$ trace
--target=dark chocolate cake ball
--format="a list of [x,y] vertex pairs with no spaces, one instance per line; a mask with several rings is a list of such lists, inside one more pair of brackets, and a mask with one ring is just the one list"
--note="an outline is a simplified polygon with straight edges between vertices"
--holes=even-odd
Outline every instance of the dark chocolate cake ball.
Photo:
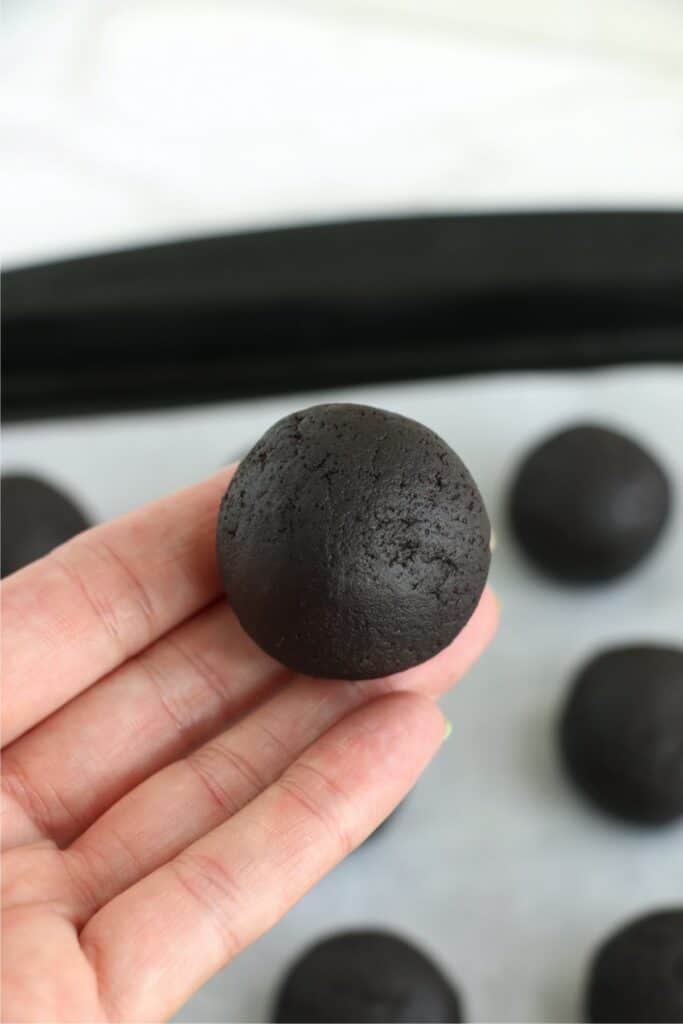
[[315,676],[343,679],[375,678],[420,664],[448,645],[471,617],[483,590],[490,562],[490,526],[478,488],[460,458],[432,430],[401,416],[358,404],[319,405],[287,416],[272,427],[242,461],[221,504],[217,532],[217,551],[227,595],[244,629],[266,652],[292,669]]
[[669,515],[671,502],[670,485],[664,472],[652,456],[630,438],[599,426],[585,425],[565,430],[549,438],[528,454],[518,471],[511,493],[511,520],[518,539],[527,553],[539,567],[551,574],[570,581],[585,582],[609,580],[629,570],[644,558],[655,544]]
[[278,995],[274,1021],[304,1024],[311,1022],[343,1022],[347,1024],[381,1022],[388,1024],[403,1022],[459,1022],[462,1018],[459,998],[451,983],[425,954],[399,937],[384,932],[360,931],[339,934],[322,941],[306,952],[289,970]]
[[595,1024],[626,1024],[680,1024],[683,1020],[683,906],[672,909],[651,913],[627,924],[609,938],[597,951],[590,970],[587,997],[588,1019]]
[[78,533],[88,528],[90,524],[83,513],[68,496],[50,484],[38,478],[26,475],[2,475],[0,483],[1,493],[1,569],[3,578],[46,554]]
[[561,719],[560,738],[565,761],[571,775],[585,793],[602,807],[614,814],[638,823],[664,824],[683,816],[683,649],[659,646],[632,646],[608,650],[592,660],[581,672],[573,685]]

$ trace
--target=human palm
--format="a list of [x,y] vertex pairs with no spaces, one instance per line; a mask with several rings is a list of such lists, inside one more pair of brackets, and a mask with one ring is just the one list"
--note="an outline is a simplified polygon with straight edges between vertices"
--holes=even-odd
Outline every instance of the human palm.
[[168,1018],[205,980],[270,927],[325,873],[366,837],[403,797],[442,742],[445,722],[433,699],[453,684],[482,651],[496,628],[496,601],[487,589],[471,621],[452,645],[422,666],[381,680],[344,684],[302,677],[275,663],[247,638],[221,595],[213,552],[217,505],[233,470],[226,470],[201,484],[86,533],[3,582],[3,791],[2,796],[3,1018],[8,1021],[154,1021]]

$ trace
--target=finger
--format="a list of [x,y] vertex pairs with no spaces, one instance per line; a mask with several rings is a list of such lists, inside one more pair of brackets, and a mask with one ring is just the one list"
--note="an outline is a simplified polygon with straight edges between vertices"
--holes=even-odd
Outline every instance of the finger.
[[3,752],[3,793],[5,800],[2,844],[5,849],[49,836],[62,847],[83,831],[128,790],[225,727],[229,719],[244,712],[290,674],[261,651],[246,635],[223,599],[167,634],[138,656],[105,677],[44,722],[15,741]]
[[3,739],[6,744],[43,719],[109,671],[216,597],[220,589],[215,556],[215,529],[219,501],[234,471],[234,466],[200,484],[153,503],[122,518],[87,531],[40,560],[7,578],[2,584],[4,697],[1,722]]
[[[144,779],[217,733],[234,716],[242,713],[291,676],[252,643],[222,600],[176,628],[141,654],[94,685],[33,730],[18,739],[4,753],[3,785],[6,804],[2,845],[5,849],[49,836],[62,847],[82,833],[113,804]],[[393,677],[395,686],[413,687],[436,694],[462,674],[483,649],[496,626],[495,599],[486,591],[474,616],[452,646],[425,664]],[[365,688],[331,685],[336,693],[381,692],[382,686]]]
[[407,792],[443,741],[444,719],[434,703],[418,695],[405,693],[386,696],[352,714],[319,739],[280,779],[234,817],[102,909],[81,932],[82,947],[97,970],[102,997],[113,1018],[155,1020],[169,1016],[206,979],[270,927],[329,870],[367,836]]
[[107,902],[176,855],[246,805],[281,776],[288,766],[326,731],[362,705],[391,691],[408,690],[436,696],[455,683],[484,649],[495,630],[497,618],[495,599],[487,592],[469,623],[447,650],[423,665],[386,679],[348,684],[297,677],[230,729],[153,776],[122,798],[64,853],[72,867],[70,875],[81,880],[72,902],[74,915],[81,924]]

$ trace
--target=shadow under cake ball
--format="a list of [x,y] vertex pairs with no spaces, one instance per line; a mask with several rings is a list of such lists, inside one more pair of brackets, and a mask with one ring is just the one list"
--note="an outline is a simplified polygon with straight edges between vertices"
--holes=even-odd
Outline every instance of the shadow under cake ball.
[[627,820],[643,824],[666,824],[683,816],[683,649],[660,646],[633,646],[616,648],[601,653],[585,666],[572,686],[560,723],[560,744],[568,771],[584,793],[604,809]]
[[3,578],[49,553],[53,549],[87,528],[90,524],[81,509],[65,494],[47,482],[29,475],[8,474],[1,477],[1,569]]
[[590,968],[586,1003],[588,1018],[594,1024],[680,1024],[683,1020],[683,906],[648,914],[629,923],[610,936],[597,952]]
[[358,1022],[393,1024],[405,1022],[455,1022],[462,1021],[460,1000],[455,988],[436,965],[418,949],[398,936],[378,931],[359,931],[338,934],[322,941],[307,951],[289,970],[278,994],[274,1018],[276,1022],[320,1023],[339,1022],[354,1024]]
[[669,516],[671,501],[670,486],[666,475],[656,460],[635,441],[612,430],[593,425],[581,425],[560,432],[546,440],[528,454],[518,470],[511,492],[510,511],[512,526],[521,545],[532,560],[548,573],[569,581],[585,582],[609,580],[633,568],[654,546]]
[[217,552],[227,596],[243,628],[262,649],[289,668],[314,676],[349,680],[385,676],[421,663],[447,646],[469,620],[484,589],[490,562],[490,526],[478,488],[461,459],[430,429],[399,415],[362,405],[333,404],[314,406],[281,419],[261,439],[240,464],[221,504],[217,529]]

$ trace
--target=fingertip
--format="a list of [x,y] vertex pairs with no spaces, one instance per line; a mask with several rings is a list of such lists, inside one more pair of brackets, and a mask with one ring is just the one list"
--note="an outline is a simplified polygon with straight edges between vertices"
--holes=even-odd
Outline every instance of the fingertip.
[[209,479],[210,482],[215,482],[217,486],[223,486],[224,490],[229,485],[239,465],[239,460],[236,460],[215,471]]
[[499,625],[501,604],[498,595],[488,584],[485,588],[479,603],[470,621],[465,628],[471,625],[478,630],[485,647],[493,638]]
[[381,715],[384,726],[388,729],[395,731],[402,740],[435,752],[443,741],[446,733],[446,719],[437,704],[430,698],[420,693],[409,690],[402,690],[380,697],[369,706],[372,713]]
[[487,586],[483,592],[478,604],[471,617],[446,651],[460,669],[459,675],[463,674],[481,656],[492,640],[498,628],[499,616],[499,602],[491,587]]

